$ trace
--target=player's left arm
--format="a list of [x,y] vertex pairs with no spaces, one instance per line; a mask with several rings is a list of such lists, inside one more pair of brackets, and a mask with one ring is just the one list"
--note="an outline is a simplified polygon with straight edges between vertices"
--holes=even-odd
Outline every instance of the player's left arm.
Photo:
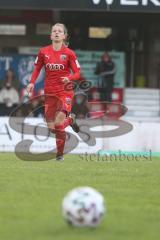
[[69,60],[70,68],[72,72],[69,76],[68,75],[69,80],[78,80],[80,77],[80,65],[76,56],[74,52],[71,52]]
[[64,83],[66,83],[73,80],[78,80],[80,77],[80,65],[74,52],[72,51],[69,56],[69,66],[72,72],[69,76],[65,77],[62,77]]

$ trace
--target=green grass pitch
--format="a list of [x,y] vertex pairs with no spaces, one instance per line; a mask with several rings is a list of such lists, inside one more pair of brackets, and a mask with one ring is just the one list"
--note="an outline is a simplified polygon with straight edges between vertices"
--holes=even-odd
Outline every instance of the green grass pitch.
[[[19,160],[14,154],[8,153],[0,153],[0,239],[3,240],[96,240],[141,240],[160,239],[160,159],[154,157],[152,160],[126,161],[116,161],[106,162],[86,161],[82,159],[77,155],[65,155],[65,162],[57,162],[53,160],[41,162],[30,162]],[[107,206],[107,213],[102,222],[96,229],[78,229],[70,227],[64,222],[61,216],[61,203],[62,199],[67,192],[73,188],[80,186],[91,186],[102,192],[105,198]]]

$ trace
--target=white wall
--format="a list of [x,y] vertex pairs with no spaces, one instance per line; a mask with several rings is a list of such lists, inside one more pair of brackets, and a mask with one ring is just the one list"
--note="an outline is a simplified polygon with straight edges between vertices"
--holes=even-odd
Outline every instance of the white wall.
[[[125,151],[147,151],[151,150],[154,152],[160,152],[160,123],[154,123],[132,122],[133,127],[132,131],[124,135],[111,138],[96,138],[94,143],[93,129],[95,131],[102,131],[110,130],[117,127],[115,126],[104,126],[106,127],[99,126],[90,128],[90,132],[92,141],[92,146],[90,146],[83,141],[78,135],[74,133],[70,127],[67,128],[67,131],[73,134],[79,142],[77,147],[71,153],[94,153],[99,150],[114,151],[118,150]],[[15,146],[21,141],[25,139],[33,140],[33,143],[31,147],[31,151],[36,152],[46,152],[52,150],[55,146],[55,140],[53,137],[49,137],[47,129],[46,127],[46,132],[45,136],[39,136],[39,128],[35,128],[38,125],[45,127],[46,125],[42,119],[29,118],[24,121],[34,126],[33,129],[33,135],[25,134],[21,132],[18,132],[12,129],[9,123],[9,117],[0,117],[0,152],[15,152]],[[85,127],[81,125],[89,125],[89,121],[84,121],[82,119],[79,123],[81,127],[81,130],[85,132]],[[88,136],[87,134],[83,133],[83,136]]]

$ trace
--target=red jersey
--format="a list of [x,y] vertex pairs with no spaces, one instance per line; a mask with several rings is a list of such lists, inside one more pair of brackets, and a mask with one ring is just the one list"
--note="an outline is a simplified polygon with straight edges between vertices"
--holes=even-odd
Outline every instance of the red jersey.
[[[63,77],[68,77],[70,81],[71,80],[78,80],[80,76],[80,66],[77,59],[75,54],[72,50],[67,47],[63,45],[61,49],[58,51],[54,50],[52,45],[51,45],[41,48],[35,61],[35,67],[33,72],[32,75],[30,83],[35,83],[36,79],[38,76],[42,67],[44,66],[45,68],[45,72],[44,93],[47,94],[54,94],[56,95],[61,93],[62,94],[66,94],[68,90],[65,90],[65,83],[63,83],[62,78]],[[69,94],[73,94],[73,90],[72,89],[69,93]]]

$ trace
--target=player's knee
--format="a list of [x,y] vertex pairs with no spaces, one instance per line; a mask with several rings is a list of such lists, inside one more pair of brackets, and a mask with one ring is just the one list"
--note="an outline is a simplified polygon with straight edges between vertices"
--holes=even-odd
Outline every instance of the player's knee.
[[63,124],[64,121],[66,117],[64,113],[63,112],[59,112],[56,117],[54,122],[56,126],[57,125],[60,124],[58,125]]
[[63,131],[64,129],[63,125],[60,121],[60,123],[56,122],[58,123],[55,123],[55,130]]
[[55,124],[52,122],[47,122],[47,125],[49,129],[54,129],[55,128]]
[[57,120],[56,118],[54,122],[55,126],[63,125],[64,121],[64,119],[57,118]]

